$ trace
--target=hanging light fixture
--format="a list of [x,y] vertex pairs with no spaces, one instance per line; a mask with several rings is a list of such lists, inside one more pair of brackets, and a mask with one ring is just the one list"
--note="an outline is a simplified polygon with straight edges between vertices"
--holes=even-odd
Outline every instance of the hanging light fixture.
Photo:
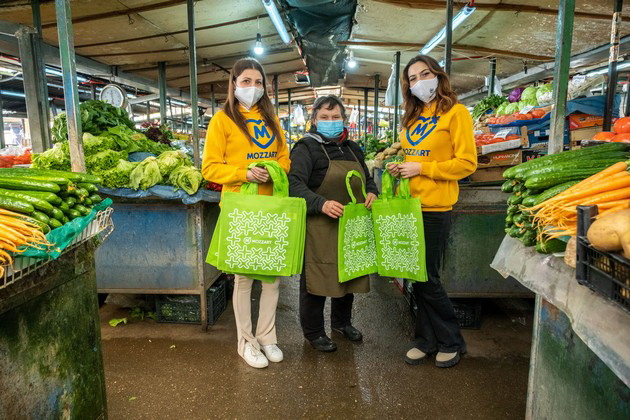
[[273,0],[261,0],[266,10],[268,15],[275,27],[283,43],[287,45],[291,43],[291,39],[285,27],[281,17]]
[[[469,3],[461,9],[459,13],[452,19],[452,32],[471,15],[476,9],[476,8]],[[420,54],[425,55],[427,54],[443,41],[446,36],[446,27],[444,27],[420,50]]]
[[262,43],[262,38],[260,33],[257,33],[255,46],[254,49],[254,53],[257,55],[262,55],[264,52],[265,51],[263,46]]
[[357,62],[354,58],[353,53],[351,50],[348,55],[347,62],[347,64],[348,68],[353,69],[357,67]]

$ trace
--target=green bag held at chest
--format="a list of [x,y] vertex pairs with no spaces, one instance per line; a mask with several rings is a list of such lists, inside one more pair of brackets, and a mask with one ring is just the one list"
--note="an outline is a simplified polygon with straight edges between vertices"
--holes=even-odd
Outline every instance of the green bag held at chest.
[[423,282],[427,281],[424,230],[421,205],[420,199],[411,197],[408,179],[401,179],[396,195],[394,191],[395,178],[385,170],[382,180],[382,193],[372,206],[372,213],[374,225],[378,267],[378,274],[382,276],[402,278],[410,280]]
[[252,163],[249,168],[256,166],[264,167],[269,171],[273,184],[273,196],[258,195],[258,183],[243,183],[240,192],[224,192],[221,202],[221,212],[211,242],[206,261],[223,272],[242,275],[263,281],[273,282],[277,276],[290,276],[300,273],[302,269],[306,228],[306,203],[304,199],[288,197],[288,177],[276,161]]
[[349,171],[346,177],[346,186],[352,201],[344,207],[343,216],[339,219],[338,242],[338,275],[340,283],[377,272],[376,247],[371,211],[367,209],[364,203],[358,203],[351,187],[351,180],[354,175],[361,180],[362,194],[366,197],[365,185],[359,171]]

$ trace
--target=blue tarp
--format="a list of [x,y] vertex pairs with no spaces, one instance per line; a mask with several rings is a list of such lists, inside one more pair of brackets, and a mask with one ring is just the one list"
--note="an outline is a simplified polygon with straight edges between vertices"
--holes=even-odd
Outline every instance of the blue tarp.
[[188,195],[185,191],[180,189],[176,191],[173,186],[161,185],[157,185],[146,190],[136,190],[127,188],[113,189],[103,187],[99,188],[99,192],[111,196],[130,198],[136,198],[157,197],[170,200],[181,200],[184,204],[189,205],[197,203],[201,201],[212,202],[219,202],[221,197],[221,193],[216,191],[206,190],[200,189],[195,195]]

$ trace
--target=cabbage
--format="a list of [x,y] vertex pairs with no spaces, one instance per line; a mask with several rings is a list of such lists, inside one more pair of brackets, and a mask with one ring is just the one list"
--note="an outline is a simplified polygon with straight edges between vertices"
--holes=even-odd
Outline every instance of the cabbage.
[[524,88],[516,88],[510,93],[508,99],[510,103],[518,102],[520,100],[522,93],[524,90]]
[[508,103],[507,102],[502,104],[496,109],[495,114],[495,115],[500,116],[506,115],[505,108],[510,104]]
[[531,100],[532,99],[528,100],[523,100],[518,103],[519,109],[519,111],[522,111],[525,107],[530,106],[531,106],[535,107],[539,105],[535,99]]
[[145,190],[159,183],[162,179],[159,166],[155,157],[149,157],[141,162],[131,171],[130,178],[130,184],[133,189],[141,189]]
[[528,100],[532,100],[530,99],[536,100],[536,98],[537,88],[530,86],[523,90],[523,91],[520,98],[521,101]]
[[517,103],[509,103],[505,109],[505,114],[508,115],[510,115],[519,112],[519,104]]
[[176,191],[180,188],[190,195],[196,194],[203,180],[201,172],[192,166],[180,166],[172,172],[169,178],[169,182],[174,186]]
[[552,102],[553,94],[553,83],[549,83],[543,85],[538,88],[536,95],[537,100],[540,105],[544,105],[548,104]]
[[121,188],[128,187],[130,183],[130,175],[133,170],[139,164],[134,162],[130,162],[121,158],[118,163],[114,168],[96,173],[103,179],[102,185],[109,188]]
[[188,158],[184,152],[180,151],[168,151],[164,152],[157,157],[157,162],[159,166],[162,176],[166,178],[170,175],[172,171],[179,167],[185,165],[191,167],[192,163]]

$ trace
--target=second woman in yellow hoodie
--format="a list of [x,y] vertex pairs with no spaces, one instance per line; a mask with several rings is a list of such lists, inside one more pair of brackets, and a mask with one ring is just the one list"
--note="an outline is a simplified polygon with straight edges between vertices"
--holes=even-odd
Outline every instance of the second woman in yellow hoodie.
[[414,346],[406,353],[405,362],[415,365],[424,362],[428,355],[436,353],[436,367],[450,367],[456,365],[466,349],[452,305],[440,282],[440,270],[451,226],[451,211],[459,196],[458,181],[476,171],[477,159],[472,119],[466,107],[458,103],[456,94],[451,88],[448,76],[433,58],[421,55],[412,59],[404,69],[401,80],[405,112],[402,122],[401,141],[405,156],[405,162],[399,165],[389,164],[387,169],[393,175],[409,179],[412,196],[421,198],[426,249],[427,282],[413,284],[417,307]]
[[[288,174],[290,166],[289,154],[283,133],[266,90],[266,78],[261,64],[253,58],[245,58],[236,62],[231,70],[228,88],[228,97],[224,108],[213,116],[208,129],[203,157],[202,172],[205,179],[223,185],[223,191],[239,191],[242,184],[246,182],[259,183],[259,194],[271,195],[272,189],[269,172],[263,168],[248,169],[249,164],[258,161],[276,160]],[[284,355],[277,345],[275,322],[276,309],[279,295],[279,279],[272,283],[263,282],[256,333],[252,332],[251,301],[252,279],[246,276],[236,275],[233,299],[238,341],[238,353],[251,367],[262,368],[267,366],[269,361],[276,362],[282,361]]]

